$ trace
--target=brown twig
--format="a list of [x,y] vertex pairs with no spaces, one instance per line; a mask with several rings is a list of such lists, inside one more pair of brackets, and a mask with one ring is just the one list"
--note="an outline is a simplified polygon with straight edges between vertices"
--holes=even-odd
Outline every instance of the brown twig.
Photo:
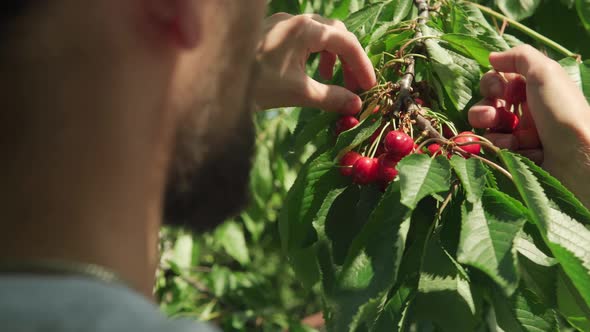
[[[409,56],[407,59],[408,64],[405,73],[399,81],[400,90],[395,104],[394,105],[394,112],[397,116],[401,111],[403,106],[405,106],[410,115],[411,119],[414,120],[418,128],[422,131],[428,133],[429,137],[434,138],[445,139],[432,125],[431,122],[422,115],[419,106],[415,104],[411,97],[412,93],[412,85],[414,81],[415,71],[415,60],[414,56]],[[414,3],[419,12],[413,40],[419,40],[424,37],[421,29],[421,25],[425,24],[429,17],[429,6],[427,0],[415,0]]]

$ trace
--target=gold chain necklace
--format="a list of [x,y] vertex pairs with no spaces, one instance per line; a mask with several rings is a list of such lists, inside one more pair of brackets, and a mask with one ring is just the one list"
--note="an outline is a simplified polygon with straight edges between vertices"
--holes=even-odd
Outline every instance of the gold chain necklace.
[[28,261],[0,261],[0,274],[22,274],[67,275],[76,275],[98,280],[107,283],[119,283],[125,285],[127,284],[115,273],[106,268],[94,264],[82,263],[58,260],[32,260]]

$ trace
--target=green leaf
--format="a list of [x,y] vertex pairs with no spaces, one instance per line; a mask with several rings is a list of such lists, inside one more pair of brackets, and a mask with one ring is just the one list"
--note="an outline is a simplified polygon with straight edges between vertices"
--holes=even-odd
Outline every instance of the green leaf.
[[580,294],[575,289],[571,283],[561,271],[557,275],[556,291],[557,293],[557,304],[559,312],[565,317],[568,322],[581,331],[590,331],[590,315],[588,306],[584,302],[584,300],[580,298]]
[[387,21],[391,22],[392,24],[396,24],[400,23],[403,19],[407,17],[411,10],[413,6],[413,0],[395,0],[386,5],[383,15]]
[[301,129],[298,133],[295,139],[294,148],[293,148],[296,153],[303,150],[306,144],[310,142],[321,132],[325,130],[331,126],[335,122],[338,117],[338,115],[334,113],[326,112],[321,112],[308,122],[303,123],[305,124],[300,123]]
[[378,113],[371,115],[354,128],[339,135],[335,146],[331,153],[333,159],[342,155],[346,152],[362,144],[381,126],[381,115]]
[[523,331],[538,332],[543,331],[552,332],[557,330],[557,323],[554,311],[544,303],[533,293],[527,289],[521,289],[520,287],[513,297],[507,299],[501,292],[493,291],[490,292],[497,325],[502,331],[519,332]]
[[469,281],[465,276],[465,272],[455,260],[441,247],[438,234],[434,234],[427,244],[423,258],[418,289],[412,308],[417,318],[422,321],[430,321],[434,323],[444,331],[474,331],[477,320],[477,316],[480,299],[474,294]]
[[587,31],[590,32],[590,0],[575,0],[576,9],[577,11],[581,21]]
[[297,0],[271,0],[269,5],[269,13],[288,12],[286,13],[294,14],[292,15],[300,14],[300,8],[299,1]]
[[521,235],[515,239],[515,246],[518,252],[522,255],[527,258],[532,262],[538,265],[546,267],[551,267],[556,265],[557,261],[553,258],[546,255],[530,240],[525,238]]
[[531,16],[532,16],[540,4],[541,0],[496,0],[498,7],[508,16],[513,19],[518,20],[522,20]]
[[[307,288],[311,288],[318,280],[319,273],[316,261],[302,259],[302,253],[310,253],[310,248],[318,239],[317,229],[314,225],[322,224],[331,205],[350,183],[350,179],[343,177],[336,166],[335,159],[341,154],[360,144],[370,137],[380,125],[379,121],[372,122],[378,115],[372,115],[363,121],[356,127],[343,133],[338,137],[335,147],[325,152],[317,154],[309,158],[308,162],[302,167],[296,180],[287,196],[279,217],[279,231],[283,249],[290,257],[297,275]],[[296,267],[295,264],[303,264]]]
[[253,219],[247,212],[243,212],[240,216],[246,228],[252,237],[252,239],[256,242],[259,240],[266,226],[265,224],[265,220],[261,218],[256,220]]
[[510,47],[516,47],[526,43],[524,43],[524,42],[513,35],[505,33],[502,37],[508,43]]
[[[558,268],[555,260],[549,257],[545,256],[547,261],[553,260],[552,265],[543,265],[535,263],[533,260],[529,259],[531,249],[527,248],[528,257],[524,255],[521,247],[518,247],[519,254],[519,262],[522,282],[521,286],[525,287],[537,295],[542,302],[551,307],[555,308],[557,304],[556,295],[556,291]],[[540,250],[536,249],[535,259],[544,256]],[[527,240],[522,239],[522,241],[526,242],[528,247],[530,246],[535,247],[532,243]],[[548,262],[542,262],[545,264]]]
[[401,186],[401,202],[406,206],[412,209],[426,196],[447,191],[450,189],[451,170],[449,162],[446,157],[440,156],[434,159],[422,154],[412,154],[401,161],[397,167],[399,174]]
[[578,221],[587,225],[590,225],[590,213],[586,207],[566,188],[556,179],[544,170],[528,159],[523,158],[522,160],[538,180],[546,195],[557,205],[558,209],[564,212]]
[[388,35],[386,39],[385,40],[386,49],[387,51],[391,51],[399,47],[400,47],[408,40],[412,38],[413,32],[411,31],[405,31],[399,34],[394,34]]
[[317,248],[316,243],[306,248],[293,248],[289,251],[288,256],[292,267],[296,275],[298,282],[299,280],[306,289],[311,289],[320,279],[320,269],[318,260],[316,256],[317,254]]
[[456,62],[450,52],[441,46],[437,40],[431,39],[427,39],[424,43],[427,49],[428,55],[431,61],[431,65],[446,93],[457,110],[463,110],[472,98],[472,80],[475,79],[474,74],[467,69]]
[[454,170],[461,181],[464,189],[467,195],[466,197],[469,202],[474,203],[478,201],[481,197],[485,188],[488,171],[481,161],[473,158],[467,159],[455,155],[451,159],[451,164]]
[[349,186],[338,198],[332,206],[328,214],[325,225],[325,231],[327,238],[331,241],[333,259],[335,264],[339,265],[343,265],[348,254],[351,244],[355,238],[361,231],[366,224],[372,211],[378,203],[382,196],[378,189],[373,186],[360,187],[358,186]]
[[386,332],[392,331],[394,327],[399,331],[403,331],[402,326],[404,322],[404,318],[406,317],[406,311],[412,298],[413,290],[405,285],[398,289],[385,305],[378,318],[375,324],[371,330],[375,332]]
[[569,8],[567,9],[572,9],[574,7],[575,3],[576,0],[561,0],[561,3],[566,6]]
[[456,51],[465,56],[471,57],[478,62],[480,66],[487,68],[491,68],[491,65],[489,61],[489,55],[495,49],[490,45],[481,40],[466,34],[446,34],[441,36],[441,39],[450,43]]
[[324,284],[327,295],[327,306],[333,314],[328,321],[328,326],[335,331],[348,331],[360,307],[372,300],[380,298],[389,290],[396,281],[398,271],[404,251],[406,238],[410,223],[410,210],[400,204],[401,195],[398,183],[392,183],[376,207],[371,214],[367,223],[352,243],[345,263],[333,284]]
[[455,2],[451,8],[452,26],[448,29],[455,33],[468,34],[473,36],[494,48],[495,51],[500,51],[509,49],[510,47],[506,41],[499,34],[495,28],[490,25],[480,9],[466,2]]
[[361,38],[368,33],[373,31],[378,21],[380,15],[384,8],[384,6],[392,1],[386,1],[384,2],[379,2],[367,5],[352,14],[344,21],[349,31],[356,34],[359,39],[363,39]]
[[266,202],[269,200],[270,196],[273,192],[273,178],[272,169],[270,163],[270,149],[268,143],[262,142],[257,145],[254,163],[257,167],[253,167],[250,176],[250,181],[251,191],[259,201]]
[[230,221],[225,223],[216,229],[215,236],[216,240],[222,245],[227,254],[243,265],[247,265],[250,261],[249,254],[244,235],[242,226],[235,222]]
[[173,260],[176,265],[183,270],[187,270],[193,266],[193,243],[194,243],[192,235],[188,234],[181,234],[176,240],[174,247],[174,253]]
[[577,289],[587,305],[590,304],[590,231],[569,215],[560,210],[558,205],[550,198],[546,194],[538,179],[531,170],[531,166],[524,162],[521,157],[506,151],[500,151],[500,157],[514,178],[514,182],[529,210],[532,219],[540,231],[547,245]]
[[346,18],[349,14],[351,10],[353,0],[341,0],[333,9],[330,15],[331,18],[336,19],[342,20]]
[[499,285],[506,295],[510,296],[518,287],[519,279],[517,255],[514,243],[516,236],[526,221],[526,214],[523,212],[524,208],[516,201],[496,190],[487,189],[481,200],[473,204],[468,202],[464,202],[461,235],[457,255],[458,261],[463,264],[470,265],[481,270]]
[[578,86],[584,94],[588,102],[590,102],[590,61],[588,60],[579,64],[575,59],[571,58],[565,58],[559,62],[560,64],[566,71],[570,77]]

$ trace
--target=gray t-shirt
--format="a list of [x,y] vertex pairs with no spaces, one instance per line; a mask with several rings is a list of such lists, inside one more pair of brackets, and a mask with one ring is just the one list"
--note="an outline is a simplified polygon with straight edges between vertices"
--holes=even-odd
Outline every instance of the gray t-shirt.
[[159,310],[157,306],[130,289],[118,284],[108,284],[100,281],[76,277],[14,276],[0,276],[0,332],[6,332],[155,332],[219,332],[215,327],[191,321],[167,319]]

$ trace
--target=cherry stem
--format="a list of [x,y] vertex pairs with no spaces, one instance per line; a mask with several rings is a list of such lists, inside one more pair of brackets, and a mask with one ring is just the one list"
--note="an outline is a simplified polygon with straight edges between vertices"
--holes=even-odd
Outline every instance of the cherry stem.
[[500,172],[512,181],[513,181],[513,176],[505,169],[499,165],[491,161],[476,154],[471,153],[464,150],[461,147],[457,146],[453,149],[459,152],[462,154],[479,160]]
[[488,7],[469,1],[463,1],[468,4],[476,7],[483,12],[491,16],[504,21],[508,23],[513,27],[519,30],[525,34],[539,41],[561,53],[568,57],[572,57],[576,59],[580,58],[580,55],[572,52],[563,46],[548,38],[543,35],[512,19],[500,13],[495,11]]
[[437,143],[443,145],[447,145],[449,141],[445,139],[441,138],[431,138],[426,140],[419,145],[417,149],[419,151],[421,151],[423,147],[432,143]]
[[370,157],[373,158],[376,153],[376,152],[378,149],[378,145],[380,144],[383,134],[389,125],[389,123],[386,123],[383,127],[379,135],[372,144],[369,150]]
[[455,143],[455,145],[460,147],[472,145],[481,145],[491,150],[497,155],[500,151],[501,150],[490,142],[484,141],[480,141],[478,142],[469,142],[459,143]]
[[458,183],[454,183],[446,198],[445,199],[438,209],[435,219],[438,222],[442,216],[442,214],[451,201],[454,193],[458,188]]

